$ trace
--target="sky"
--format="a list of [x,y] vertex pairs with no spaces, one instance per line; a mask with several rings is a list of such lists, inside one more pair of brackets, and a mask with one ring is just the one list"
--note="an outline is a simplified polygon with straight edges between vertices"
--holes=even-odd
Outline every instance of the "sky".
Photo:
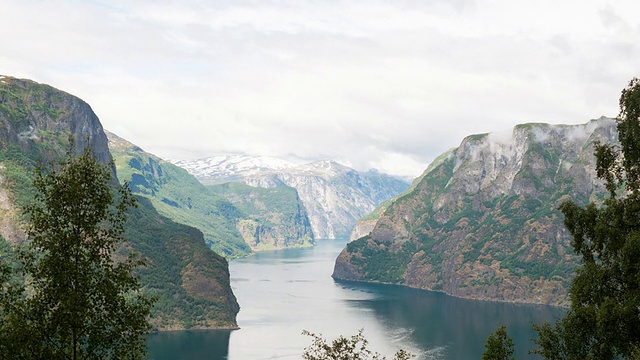
[[206,0],[78,0],[72,1],[0,0],[0,74],[46,83],[88,101],[105,128],[164,159],[185,160],[223,154],[242,154],[272,156],[300,163],[329,158],[360,170],[375,169],[398,176],[417,177],[438,154],[458,145],[466,135],[507,130],[520,123],[579,124],[601,116],[616,117],[620,92],[633,77],[640,77],[640,1],[544,0],[366,0]]

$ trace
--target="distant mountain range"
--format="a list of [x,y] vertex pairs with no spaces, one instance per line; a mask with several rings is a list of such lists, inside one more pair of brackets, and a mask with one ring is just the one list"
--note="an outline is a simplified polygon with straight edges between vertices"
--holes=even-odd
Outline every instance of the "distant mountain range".
[[312,232],[306,213],[294,189],[283,187],[269,191],[265,189],[249,188],[212,186],[208,188],[183,169],[146,152],[137,146],[107,131],[110,149],[113,155],[120,181],[127,181],[133,192],[149,199],[159,213],[177,222],[195,227],[203,232],[205,242],[211,249],[228,258],[243,257],[257,251],[310,246],[314,244]]
[[263,156],[239,155],[219,155],[195,160],[177,161],[172,162],[176,165],[185,169],[202,183],[206,185],[211,185],[241,181],[246,177],[267,172],[280,170],[297,166],[296,164],[288,161],[276,158]]
[[603,201],[605,194],[604,187],[595,174],[594,142],[617,144],[617,133],[614,119],[601,118],[581,125],[524,124],[516,126],[510,134],[500,135],[495,133],[471,135],[465,138],[458,147],[440,155],[407,190],[392,200],[384,203],[358,225],[354,237],[360,237],[347,245],[336,261],[333,277],[338,279],[399,284],[411,287],[440,291],[456,296],[487,300],[564,305],[568,304],[568,288],[578,261],[571,247],[571,239],[563,224],[563,216],[558,209],[559,204],[570,199],[578,204]]
[[315,238],[345,238],[349,236],[357,220],[371,211],[380,203],[395,196],[407,188],[409,184],[403,180],[376,171],[360,172],[330,160],[318,161],[301,165],[296,165],[286,161],[273,158],[242,155],[226,155],[191,161],[182,161],[176,162],[204,184],[231,182],[240,182],[254,187],[265,188],[290,187],[296,190],[308,216]]

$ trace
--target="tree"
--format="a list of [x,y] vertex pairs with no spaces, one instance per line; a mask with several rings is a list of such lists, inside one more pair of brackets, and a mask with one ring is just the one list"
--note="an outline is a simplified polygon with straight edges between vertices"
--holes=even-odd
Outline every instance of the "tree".
[[[304,330],[302,335],[307,335],[313,338],[312,344],[308,347],[304,349],[303,359],[308,360],[383,360],[387,358],[378,353],[374,353],[368,349],[368,342],[363,333],[363,329],[360,329],[357,334],[348,338],[341,336],[333,340],[330,344],[320,335]],[[402,349],[396,352],[393,360],[407,360],[415,356]]]
[[492,334],[488,338],[485,345],[486,350],[483,354],[481,360],[513,360],[514,347],[513,340],[508,336],[505,325],[501,326]]
[[539,347],[533,351],[549,359],[613,359],[637,356],[637,350],[640,346],[640,80],[634,77],[622,92],[620,99],[620,113],[617,119],[617,124],[620,146],[608,144],[598,144],[595,151],[597,176],[605,182],[608,197],[600,207],[592,203],[583,208],[570,201],[561,205],[560,209],[565,216],[565,225],[573,237],[572,245],[576,253],[582,257],[582,265],[577,271],[569,292],[572,305],[566,316],[553,326],[546,324],[534,326],[539,338],[534,340]]
[[133,268],[143,264],[132,254],[126,255],[122,236],[128,207],[135,206],[135,200],[127,186],[118,186],[113,182],[108,168],[97,163],[89,149],[80,157],[71,157],[50,171],[37,170],[33,184],[37,192],[33,203],[25,208],[25,214],[29,222],[28,232],[29,242],[28,249],[21,254],[22,270],[25,281],[21,296],[16,296],[16,286],[7,285],[7,270],[3,272],[3,294],[0,298],[0,314],[4,320],[0,335],[0,339],[11,344],[0,348],[9,358],[40,359],[143,359],[146,351],[144,337],[151,328],[147,320],[153,301],[140,293],[138,279],[132,275]]

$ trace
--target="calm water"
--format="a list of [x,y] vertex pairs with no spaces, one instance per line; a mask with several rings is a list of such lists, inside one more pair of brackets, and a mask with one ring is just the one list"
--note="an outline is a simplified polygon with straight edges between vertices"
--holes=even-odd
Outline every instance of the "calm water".
[[341,334],[350,336],[363,327],[371,349],[391,357],[397,348],[404,348],[418,355],[420,359],[480,359],[486,339],[499,325],[505,324],[516,345],[516,354],[519,359],[533,359],[527,352],[533,345],[529,339],[534,336],[530,324],[536,322],[551,321],[563,314],[563,310],[551,307],[497,303],[459,299],[436,293],[391,286],[336,282],[330,277],[335,259],[347,240],[321,240],[315,248],[289,250],[261,253],[249,258],[232,261],[230,265],[232,287],[242,308],[237,319],[241,329],[234,331],[188,331],[154,334],[149,339],[149,360],[182,359],[300,359],[303,349],[311,343],[311,338],[301,335],[303,329],[322,334],[325,338],[332,339]]

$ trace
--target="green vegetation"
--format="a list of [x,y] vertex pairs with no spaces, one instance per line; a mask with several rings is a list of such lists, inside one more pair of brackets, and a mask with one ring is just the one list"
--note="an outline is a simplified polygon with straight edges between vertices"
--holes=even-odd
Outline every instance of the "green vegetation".
[[[305,348],[302,358],[306,360],[353,360],[357,359],[362,360],[384,360],[387,358],[376,352],[373,352],[368,349],[368,342],[363,333],[363,329],[360,329],[357,334],[348,338],[340,336],[329,343],[320,335],[304,330],[303,334],[313,338],[312,343],[309,347]],[[393,360],[407,360],[415,356],[402,349],[395,353]]]
[[486,349],[481,358],[481,360],[514,360],[513,354],[514,352],[514,347],[513,340],[508,335],[505,326],[500,326],[495,332],[488,337],[485,346]]
[[230,290],[228,264],[226,260],[209,249],[204,242],[202,233],[195,228],[176,223],[158,214],[148,198],[138,197],[139,206],[129,210],[129,218],[125,235],[130,245],[148,264],[144,267],[138,269],[136,273],[140,278],[144,293],[154,297],[157,301],[151,314],[153,327],[161,329],[171,329],[215,327],[232,328],[236,326],[235,315],[239,310],[237,302]]
[[257,250],[269,250],[287,247],[306,247],[316,245],[309,221],[296,189],[283,185],[271,188],[259,188],[246,185],[242,183],[227,183],[219,185],[208,186],[209,189],[224,197],[234,204],[246,218],[238,223],[238,227],[245,233],[245,239]]
[[128,187],[119,187],[114,197],[110,184],[111,174],[107,168],[99,165],[87,148],[83,156],[76,158],[71,157],[58,168],[47,173],[37,170],[33,184],[36,191],[34,201],[25,209],[29,222],[28,234],[30,239],[27,251],[21,253],[22,275],[26,280],[25,287],[10,282],[6,266],[0,272],[2,283],[0,299],[0,314],[2,318],[0,354],[2,358],[23,359],[43,358],[52,359],[68,359],[93,358],[116,359],[124,358],[143,359],[146,353],[143,336],[151,329],[147,319],[153,301],[139,292],[139,281],[131,274],[135,267],[144,264],[131,253],[116,260],[112,254],[121,247],[127,208],[135,204]]
[[[228,328],[236,327],[235,316],[238,311],[238,305],[229,285],[228,265],[225,259],[211,251],[205,244],[202,233],[197,229],[176,223],[160,215],[147,198],[138,198],[138,207],[129,209],[124,236],[128,241],[118,248],[115,257],[116,261],[126,260],[128,251],[136,252],[147,264],[133,272],[139,277],[143,295],[157,298],[156,306],[151,310],[151,323],[154,328],[162,330],[171,329],[223,327]],[[7,205],[9,210],[0,214],[5,222],[17,226],[19,219],[20,210],[32,203],[36,192],[32,184],[36,167],[66,159],[65,152],[69,147],[70,138],[75,142],[77,153],[89,146],[101,156],[99,161],[105,165],[110,158],[105,138],[97,118],[86,104],[79,99],[50,87],[26,80],[4,78],[0,85],[0,178],[3,189],[9,196]],[[0,237],[0,273],[4,305],[14,298],[25,279],[18,274],[21,270],[18,254],[24,246],[21,238],[4,239]],[[237,217],[237,209],[220,197],[222,204],[219,208],[229,218]],[[87,133],[72,133],[72,129],[84,129]],[[0,321],[0,329],[6,324]],[[8,239],[17,243],[7,243]]]
[[637,357],[640,346],[640,79],[634,78],[622,92],[620,100],[620,113],[617,120],[620,146],[609,144],[598,145],[596,149],[596,171],[599,178],[605,181],[609,196],[601,207],[592,202],[584,208],[571,201],[563,203],[560,208],[565,216],[565,225],[573,237],[572,246],[582,261],[570,286],[571,307],[566,316],[553,326],[546,324],[533,326],[539,337],[535,341],[538,347],[534,352],[548,359],[598,359],[602,360]]
[[366,275],[362,280],[396,284],[403,282],[402,276],[412,256],[416,251],[415,245],[411,242],[405,242],[394,251],[390,251],[387,247],[383,246],[375,248],[368,246],[369,235],[347,244],[347,248],[350,253],[355,253],[360,254],[352,259],[352,263],[361,268]]
[[110,141],[110,147],[121,183],[127,182],[135,194],[148,198],[160,214],[177,222],[195,227],[201,231],[208,246],[217,253],[228,258],[243,257],[253,252],[236,228],[237,220],[247,217],[225,198],[208,189],[184,170],[143,151],[138,147],[112,134],[108,134]]

